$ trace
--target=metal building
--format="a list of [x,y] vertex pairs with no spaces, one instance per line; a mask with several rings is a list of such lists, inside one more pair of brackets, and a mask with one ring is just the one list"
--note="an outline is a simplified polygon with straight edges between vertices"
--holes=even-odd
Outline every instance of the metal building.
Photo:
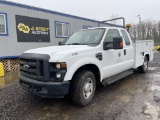
[[[29,49],[48,46],[57,45],[59,41],[60,41],[67,37],[72,33],[77,30],[81,29],[85,29],[89,27],[97,27],[99,21],[94,20],[80,17],[72,15],[62,13],[48,10],[40,8],[20,4],[7,1],[0,1],[0,59],[11,58],[15,58],[19,56],[20,54]],[[117,25],[109,24],[104,24],[102,25],[109,26],[115,26]]]

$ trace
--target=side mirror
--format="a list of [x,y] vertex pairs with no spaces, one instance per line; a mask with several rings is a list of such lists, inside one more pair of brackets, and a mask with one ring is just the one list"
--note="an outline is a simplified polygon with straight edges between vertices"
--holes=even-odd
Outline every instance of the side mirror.
[[103,44],[103,48],[104,50],[113,49],[113,46],[112,48],[113,45],[112,44],[114,43],[112,42],[104,42]]
[[114,37],[113,40],[113,49],[123,49],[123,42],[122,37]]
[[61,41],[59,42],[58,43],[59,46],[63,44],[62,43]]
[[113,42],[104,42],[103,44],[103,48],[104,50],[113,49],[123,49],[123,42],[122,37],[114,37],[113,40]]

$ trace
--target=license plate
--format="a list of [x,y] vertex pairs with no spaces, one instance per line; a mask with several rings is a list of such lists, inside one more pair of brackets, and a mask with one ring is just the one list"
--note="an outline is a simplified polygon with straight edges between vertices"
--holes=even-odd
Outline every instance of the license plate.
[[22,83],[22,87],[23,89],[28,91],[29,87],[29,85],[24,83]]

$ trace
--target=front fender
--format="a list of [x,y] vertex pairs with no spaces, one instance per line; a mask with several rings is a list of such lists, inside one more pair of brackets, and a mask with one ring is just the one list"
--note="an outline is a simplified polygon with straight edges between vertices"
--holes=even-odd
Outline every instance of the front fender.
[[74,74],[78,69],[79,68],[85,65],[89,64],[93,64],[97,66],[99,68],[100,74],[102,74],[101,69],[100,70],[101,66],[99,60],[94,58],[83,58],[85,59],[81,59],[77,61],[73,64],[72,62],[72,64],[68,69],[66,74],[64,80],[65,81],[71,80]]

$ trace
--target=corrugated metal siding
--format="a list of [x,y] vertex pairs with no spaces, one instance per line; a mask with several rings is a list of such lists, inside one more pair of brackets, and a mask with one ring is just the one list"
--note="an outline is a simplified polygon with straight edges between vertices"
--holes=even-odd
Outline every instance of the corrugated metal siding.
[[[74,18],[70,17],[57,15],[55,14],[47,13],[30,9],[22,8],[20,7],[3,4],[0,3],[0,12],[2,12],[7,13],[8,23],[8,36],[0,36],[0,57],[7,56],[14,56],[22,54],[25,51],[31,49],[40,47],[44,47],[48,46],[57,45],[59,41],[63,40],[65,38],[56,38],[55,35],[55,28],[54,21],[68,22],[70,26],[70,34],[77,30],[82,29],[83,29],[83,25],[91,26],[96,27],[98,26],[98,23],[84,20]],[[32,17],[44,19],[48,19],[49,20],[50,30],[50,42],[48,43],[30,42],[17,42],[16,23],[15,19],[15,15],[19,15]]]

